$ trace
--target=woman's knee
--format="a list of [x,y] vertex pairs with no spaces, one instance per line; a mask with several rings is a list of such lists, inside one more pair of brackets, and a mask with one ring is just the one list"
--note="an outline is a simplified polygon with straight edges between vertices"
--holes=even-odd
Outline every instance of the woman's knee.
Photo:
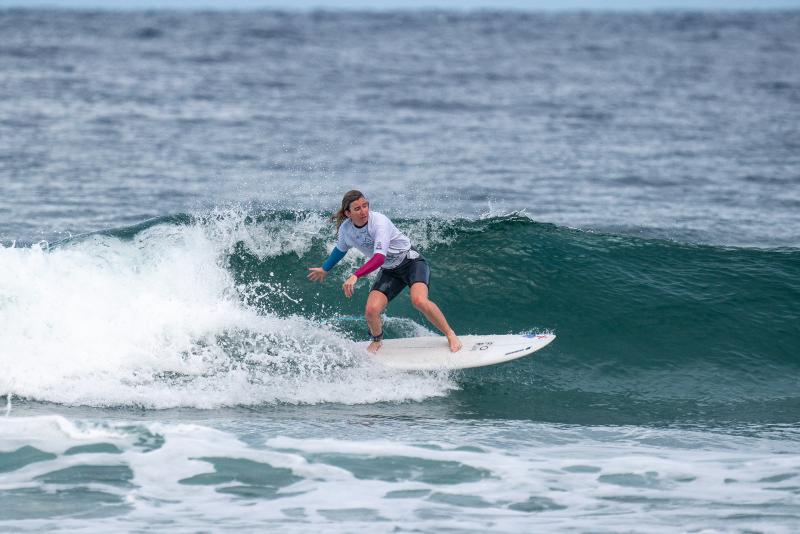
[[412,295],[411,300],[413,306],[417,309],[421,311],[427,308],[429,301],[428,296],[420,295]]
[[365,309],[365,313],[366,317],[379,317],[382,312],[384,307],[379,303],[372,303],[368,302]]

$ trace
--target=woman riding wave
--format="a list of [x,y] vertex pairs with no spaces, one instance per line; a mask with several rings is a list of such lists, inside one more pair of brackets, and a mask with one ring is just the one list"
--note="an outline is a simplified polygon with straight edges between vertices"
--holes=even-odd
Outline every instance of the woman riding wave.
[[334,215],[338,233],[336,246],[322,266],[309,268],[308,278],[313,281],[323,282],[329,272],[345,255],[350,248],[355,247],[370,259],[351,275],[343,284],[343,291],[348,298],[352,297],[358,279],[380,268],[380,273],[369,294],[366,305],[365,314],[372,340],[367,350],[374,353],[381,347],[383,336],[381,315],[388,303],[406,287],[410,287],[411,303],[446,336],[451,352],[457,352],[463,345],[448,323],[438,306],[428,298],[430,270],[426,260],[411,245],[410,239],[398,230],[387,216],[369,209],[369,202],[360,191],[352,190],[344,195],[340,209]]

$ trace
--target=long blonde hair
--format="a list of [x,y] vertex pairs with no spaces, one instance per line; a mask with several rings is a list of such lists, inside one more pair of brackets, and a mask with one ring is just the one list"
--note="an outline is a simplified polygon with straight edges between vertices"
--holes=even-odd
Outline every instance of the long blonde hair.
[[337,231],[346,218],[345,211],[349,209],[351,203],[361,198],[365,198],[361,192],[357,190],[350,190],[343,196],[340,209],[335,212],[331,219],[331,220],[335,221]]

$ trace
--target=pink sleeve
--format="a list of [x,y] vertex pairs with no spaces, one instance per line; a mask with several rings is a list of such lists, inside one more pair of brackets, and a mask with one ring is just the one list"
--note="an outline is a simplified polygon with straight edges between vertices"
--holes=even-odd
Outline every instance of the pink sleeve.
[[385,255],[378,253],[376,253],[362,266],[354,273],[358,278],[365,276],[370,273],[379,268],[385,261]]

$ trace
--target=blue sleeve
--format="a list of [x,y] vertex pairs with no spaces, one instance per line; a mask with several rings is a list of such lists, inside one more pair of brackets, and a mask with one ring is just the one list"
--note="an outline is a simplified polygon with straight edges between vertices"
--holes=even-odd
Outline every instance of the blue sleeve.
[[341,250],[337,247],[334,247],[331,253],[324,263],[322,267],[326,272],[331,270],[346,254],[346,252]]

